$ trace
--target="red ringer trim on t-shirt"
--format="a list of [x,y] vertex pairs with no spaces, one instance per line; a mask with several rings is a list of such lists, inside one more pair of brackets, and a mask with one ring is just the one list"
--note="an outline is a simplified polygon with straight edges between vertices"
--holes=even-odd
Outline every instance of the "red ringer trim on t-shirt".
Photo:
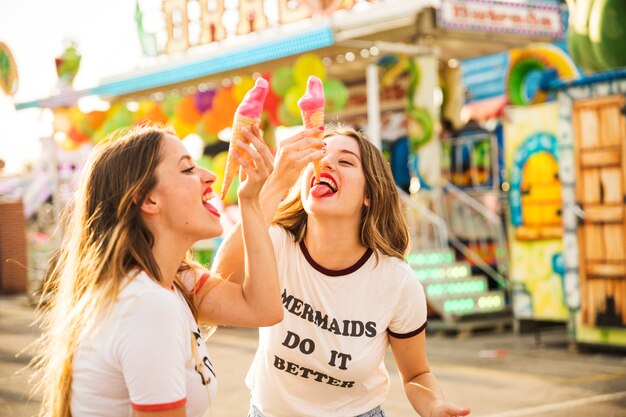
[[203,287],[210,276],[208,273],[206,273],[202,275],[198,281],[195,286],[194,294],[197,295],[198,293],[202,288]]
[[168,403],[156,404],[136,404],[131,402],[132,408],[137,411],[157,411],[168,410],[176,408],[185,405],[187,401],[186,397],[180,400]]
[[387,330],[389,335],[396,338],[401,339],[405,339],[410,338],[419,334],[426,329],[428,323],[427,320],[424,324],[417,329],[411,332],[405,334],[401,334],[395,333],[388,329]]

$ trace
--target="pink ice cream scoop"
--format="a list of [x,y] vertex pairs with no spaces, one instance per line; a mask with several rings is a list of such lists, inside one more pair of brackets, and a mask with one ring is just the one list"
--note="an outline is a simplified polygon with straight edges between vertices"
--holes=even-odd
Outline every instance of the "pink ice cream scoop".
[[233,180],[239,169],[240,165],[234,157],[234,152],[237,152],[236,148],[238,141],[248,142],[243,133],[244,128],[251,129],[252,125],[259,123],[264,102],[268,92],[268,82],[261,77],[256,79],[255,85],[246,94],[236,110],[232,126],[233,134],[229,147],[228,156],[225,169],[221,195],[223,200]]
[[307,111],[311,112],[321,108],[323,109],[325,104],[325,100],[322,81],[318,77],[314,76],[310,76],[308,80],[306,93],[300,98],[298,102],[298,106],[302,112]]
[[264,78],[260,77],[256,79],[254,87],[247,92],[237,109],[237,114],[256,119],[260,119],[261,114],[264,102],[268,92],[268,83]]
[[[325,100],[322,81],[317,76],[310,76],[308,80],[306,93],[299,99],[298,103],[305,128],[307,129],[320,126],[324,124],[324,112]],[[313,164],[316,180],[318,183],[321,178],[321,169],[319,160],[314,160]]]

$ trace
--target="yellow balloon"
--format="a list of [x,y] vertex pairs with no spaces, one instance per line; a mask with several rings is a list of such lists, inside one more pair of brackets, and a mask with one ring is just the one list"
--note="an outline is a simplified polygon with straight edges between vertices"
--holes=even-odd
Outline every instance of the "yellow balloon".
[[300,116],[300,110],[298,106],[298,101],[306,92],[306,84],[296,84],[287,91],[285,95],[284,100],[285,105],[288,112],[294,116]]
[[142,118],[156,107],[156,102],[155,102],[143,99],[145,100],[140,100],[138,103],[138,107],[139,107],[136,113],[136,114],[138,118]]
[[216,193],[221,193],[222,188],[223,184],[223,180],[226,164],[228,157],[228,151],[223,151],[214,156],[212,160],[212,165],[213,171],[217,177],[215,182],[212,187]]
[[175,117],[170,119],[170,123],[175,130],[177,134],[178,138],[183,139],[188,135],[195,132],[195,125],[193,124],[186,123]]
[[309,76],[315,76],[319,78],[323,81],[326,79],[326,68],[320,58],[314,54],[304,54],[298,58],[294,64],[293,71],[293,77],[296,82],[297,83],[306,85],[308,81]]
[[85,118],[85,114],[80,111],[78,107],[72,107],[68,109],[68,114],[72,124],[72,126],[76,126]]
[[234,99],[239,103],[242,101],[245,95],[255,84],[254,80],[251,77],[247,76],[246,77],[242,77],[239,83],[234,84],[232,92]]

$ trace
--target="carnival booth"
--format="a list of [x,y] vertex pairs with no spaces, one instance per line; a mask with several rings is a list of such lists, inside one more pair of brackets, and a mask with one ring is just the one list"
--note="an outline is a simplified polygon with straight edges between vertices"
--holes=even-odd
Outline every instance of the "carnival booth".
[[573,318],[570,324],[572,340],[578,343],[626,348],[626,201],[625,197],[626,165],[626,68],[613,71],[593,74],[572,82],[554,81],[549,85],[557,92],[560,129],[560,177],[562,182],[563,242],[562,278],[564,282],[564,303]]
[[[516,326],[522,320],[555,320],[565,323],[568,316],[564,306],[559,264],[553,265],[551,256],[537,263],[536,256],[548,234],[528,233],[519,245],[518,236],[530,231],[519,220],[540,224],[548,211],[552,212],[549,223],[559,228],[559,197],[555,197],[551,208],[545,205],[555,188],[547,184],[544,190],[533,184],[536,195],[527,195],[529,177],[537,182],[544,173],[543,158],[530,158],[524,142],[535,134],[538,125],[532,117],[546,110],[540,104],[554,98],[541,91],[542,75],[546,69],[553,69],[563,78],[575,78],[579,72],[565,51],[564,32],[559,3],[551,1],[526,3],[442,0],[440,23],[447,30],[460,31],[469,38],[476,37],[478,32],[496,33],[510,46],[495,54],[483,54],[459,61],[465,93],[462,109],[457,113],[447,113],[451,133],[442,140],[443,212],[458,259],[468,263],[472,274],[489,276],[488,286],[492,291],[503,290],[512,308]],[[553,106],[552,121],[545,126],[556,137],[557,118]],[[530,141],[534,154],[541,151],[536,138]],[[512,195],[519,196],[521,187],[524,191],[524,199],[508,199]],[[516,37],[525,39],[522,45],[512,43]],[[522,115],[535,102],[539,107]],[[559,165],[553,163],[548,169],[557,169]],[[535,247],[535,252],[526,250],[526,246]],[[516,175],[517,181],[511,181],[511,175]],[[554,153],[553,143],[547,147]],[[542,284],[531,283],[535,279]]]
[[[304,84],[309,75],[315,75],[324,80],[327,124],[338,121],[364,129],[371,141],[388,153],[396,175],[405,169],[405,183],[398,186],[411,193],[403,196],[411,231],[412,252],[407,258],[424,284],[432,314],[448,323],[470,316],[505,311],[507,298],[501,285],[493,285],[488,277],[474,275],[471,266],[451,248],[445,223],[434,199],[420,196],[437,196],[441,187],[440,108],[455,102],[451,78],[443,73],[441,85],[439,79],[441,60],[450,68],[451,58],[463,59],[527,42],[528,38],[512,37],[505,43],[496,43],[483,33],[469,40],[455,32],[454,28],[437,26],[436,8],[442,3],[435,0],[358,0],[306,7],[304,3],[281,0],[270,6],[261,0],[241,2],[234,6],[218,2],[218,8],[209,9],[206,3],[168,0],[151,12],[137,6],[137,27],[146,58],[142,68],[104,80],[96,86],[80,90],[71,89],[72,74],[79,68],[80,55],[69,47],[58,63],[59,77],[67,82],[55,94],[41,99],[16,104],[16,109],[41,108],[54,114],[52,142],[62,153],[77,155],[117,129],[147,120],[170,123],[200,163],[222,176],[234,110],[257,76],[269,80],[270,88],[261,123],[265,138],[272,146],[286,134],[284,129],[302,123],[296,100],[304,93]],[[486,160],[484,148],[476,152],[482,168],[476,177],[481,184],[494,184],[492,172],[496,164]],[[224,199],[224,217],[231,225],[236,219],[236,183]],[[218,241],[210,241],[196,247],[199,260],[208,262]],[[164,22],[162,31],[151,28],[148,22],[156,17]],[[482,46],[475,51],[467,46],[478,39]],[[188,3],[200,4],[200,10],[192,12]],[[57,215],[64,201],[58,197],[56,204]],[[80,160],[70,165],[80,170]],[[88,102],[103,106],[88,108]],[[385,149],[382,141],[392,145]]]
[[622,260],[620,207],[622,203],[620,152],[625,138],[620,110],[623,105],[623,75],[620,71],[586,76],[582,74],[626,65],[617,45],[624,45],[626,34],[612,30],[626,11],[626,3],[611,1],[568,2],[570,9],[567,42],[550,45],[531,45],[512,54],[507,77],[507,93],[511,105],[504,111],[504,145],[509,207],[508,229],[510,253],[510,275],[513,286],[513,307],[517,321],[531,320],[567,323],[574,342],[624,346],[624,303],[624,289],[619,284],[624,275],[619,265]]

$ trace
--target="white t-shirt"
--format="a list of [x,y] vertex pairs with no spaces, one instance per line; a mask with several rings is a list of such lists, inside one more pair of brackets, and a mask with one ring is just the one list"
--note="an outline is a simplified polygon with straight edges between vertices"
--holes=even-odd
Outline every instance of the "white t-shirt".
[[192,314],[183,297],[176,289],[169,291],[151,279],[144,272],[140,272],[122,289],[110,313],[98,320],[95,328],[82,336],[74,359],[71,401],[71,410],[73,417],[91,416],[106,417],[134,416],[133,410],[153,411],[170,409],[185,404],[188,417],[200,417],[207,411],[217,389],[216,376],[205,345]]
[[390,383],[384,361],[389,335],[402,338],[415,336],[426,328],[426,302],[421,284],[407,264],[398,259],[380,254],[378,261],[370,249],[354,266],[341,271],[329,271],[314,262],[302,244],[295,243],[291,235],[281,227],[273,226],[270,231],[277,258],[285,317],[281,323],[260,329],[259,347],[245,382],[252,391],[252,403],[267,417],[300,416],[335,417],[362,414],[382,404],[387,396]]

